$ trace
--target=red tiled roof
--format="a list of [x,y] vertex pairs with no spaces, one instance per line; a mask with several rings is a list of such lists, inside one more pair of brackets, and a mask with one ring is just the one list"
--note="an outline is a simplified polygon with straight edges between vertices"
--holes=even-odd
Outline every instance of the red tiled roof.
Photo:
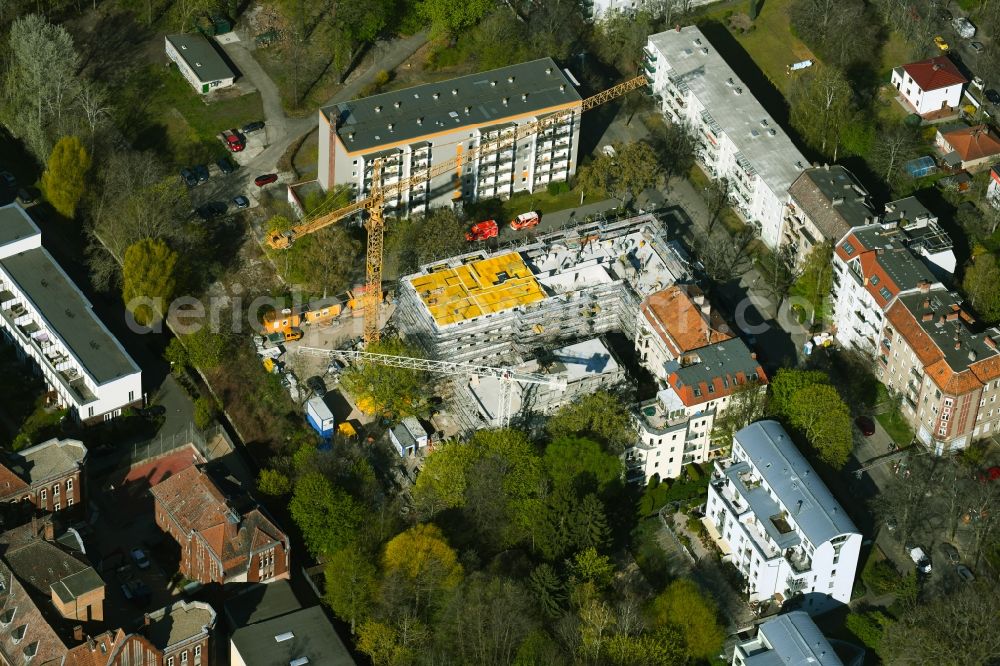
[[0,498],[6,499],[6,498],[19,495],[29,488],[28,484],[19,477],[12,471],[5,466],[0,465]]
[[962,162],[969,162],[991,156],[1000,154],[1000,140],[988,126],[982,124],[976,126],[956,129],[942,134],[943,137],[952,148],[961,158]]
[[904,65],[903,68],[923,91],[929,91],[968,83],[968,79],[964,76],[947,56],[938,56],[930,59]]
[[675,356],[711,344],[729,339],[733,336],[724,330],[725,323],[716,316],[702,314],[700,305],[694,299],[704,298],[703,293],[695,287],[686,287],[674,285],[648,296],[642,305],[642,312],[652,329],[663,341],[670,352]]

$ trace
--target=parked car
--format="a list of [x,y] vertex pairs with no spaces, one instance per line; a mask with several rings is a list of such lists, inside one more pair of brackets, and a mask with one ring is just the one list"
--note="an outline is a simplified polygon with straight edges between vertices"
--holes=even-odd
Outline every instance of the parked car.
[[919,572],[925,574],[931,573],[932,569],[932,564],[931,560],[926,554],[922,548],[918,546],[908,548],[909,555],[911,559],[915,564]]
[[148,569],[150,566],[150,562],[144,550],[140,548],[131,550],[130,555],[136,566],[140,569]]
[[261,175],[255,178],[254,182],[258,187],[262,187],[268,184],[276,182],[278,179],[278,175],[273,173],[271,174],[267,174]]
[[942,51],[948,51],[950,47],[944,39],[940,36],[935,36],[934,41],[935,45]]
[[217,161],[217,165],[222,173],[227,175],[233,173],[236,169],[228,159],[222,158]]
[[510,221],[509,226],[514,230],[520,230],[536,226],[540,223],[540,216],[538,212],[532,211],[518,215],[517,217]]
[[264,121],[254,121],[243,126],[242,131],[245,133],[250,133],[264,129],[265,125]]
[[960,564],[961,560],[958,550],[953,544],[944,541],[941,545],[941,549],[951,564],[956,565]]
[[7,171],[2,171],[4,172],[0,172],[0,178],[6,186],[12,189],[16,187],[17,182],[15,176],[11,173]]
[[198,183],[207,182],[210,176],[208,168],[204,165],[195,165],[192,169],[197,178]]
[[182,179],[188,187],[192,187],[196,186],[199,182],[198,176],[189,168],[184,168],[180,170],[180,175]]
[[970,47],[974,52],[978,53],[982,53],[984,50],[984,45],[980,42],[974,41],[970,43]]
[[227,207],[226,203],[217,201],[204,204],[196,210],[197,215],[203,220],[210,220],[218,217],[222,215],[227,211]]
[[867,438],[875,434],[875,424],[872,418],[863,415],[857,417],[855,420],[855,424],[861,433]]
[[233,200],[233,204],[239,209],[244,209],[249,207],[250,201],[247,196],[242,195],[238,195]]
[[245,140],[235,129],[231,129],[225,136],[227,145],[232,152],[241,152],[245,147]]
[[995,105],[1000,105],[1000,94],[994,89],[987,89],[984,94],[988,101]]
[[610,145],[605,145],[601,148],[601,152],[606,156],[610,158],[615,158],[617,153],[614,147]]
[[490,219],[472,225],[471,230],[465,234],[466,241],[470,242],[477,241],[483,241],[498,236],[498,226],[495,220]]
[[311,376],[306,381],[306,386],[313,392],[315,396],[321,398],[325,396],[327,392],[327,388],[321,376]]
[[18,188],[16,197],[18,202],[24,206],[34,204],[37,200],[37,195],[32,188]]
[[962,581],[969,583],[974,582],[975,577],[971,570],[967,567],[960,564],[956,566],[956,572]]

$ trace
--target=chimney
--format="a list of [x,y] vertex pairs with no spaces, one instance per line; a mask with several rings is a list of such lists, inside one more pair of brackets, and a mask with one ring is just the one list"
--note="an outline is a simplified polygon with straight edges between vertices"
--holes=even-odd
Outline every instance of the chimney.
[[925,298],[922,303],[922,308],[925,309],[930,309],[930,300],[929,298]]
[[968,354],[968,358],[970,362],[973,362],[977,360],[977,355],[975,351],[974,350],[970,350]]
[[680,24],[676,24],[675,27],[676,32],[681,32],[681,26]]
[[958,319],[958,312],[951,312],[946,315],[946,320],[949,321],[954,321]]
[[149,627],[151,623],[151,618],[149,613],[144,613],[143,620],[143,624],[145,627]]
[[932,320],[933,318],[933,313],[929,312],[927,312],[923,314],[922,318],[921,318],[923,322],[928,322]]
[[82,643],[84,636],[83,629],[82,625],[75,625],[73,628],[73,640],[77,643]]
[[839,205],[843,204],[845,200],[843,196],[837,196],[832,199],[832,205],[836,206]]
[[54,522],[50,519],[45,522],[43,526],[43,538],[47,541],[55,541],[54,528]]
[[988,336],[984,336],[983,341],[985,345],[991,349],[996,350],[997,346],[996,342],[992,338]]
[[954,348],[955,350],[959,350],[961,347],[961,342],[960,340],[956,340],[954,344]]
[[944,316],[943,314],[939,316],[938,321],[938,322],[942,324],[944,323],[946,319],[945,314]]

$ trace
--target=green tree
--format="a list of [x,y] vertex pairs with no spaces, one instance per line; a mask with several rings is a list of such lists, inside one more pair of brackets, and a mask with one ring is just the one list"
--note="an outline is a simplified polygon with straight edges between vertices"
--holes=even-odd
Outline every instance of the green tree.
[[360,651],[369,656],[375,666],[402,666],[412,663],[415,656],[412,649],[403,644],[398,631],[388,624],[372,620],[367,620],[361,624],[358,630],[358,639],[357,646]]
[[766,387],[757,381],[748,381],[736,386],[730,396],[729,404],[715,420],[711,437],[713,442],[726,446],[730,445],[736,432],[763,417],[765,413],[766,395]]
[[862,613],[854,612],[849,613],[845,619],[845,627],[860,641],[868,648],[872,650],[877,654],[881,654],[881,642],[884,631],[893,621],[888,615],[878,610],[871,610]]
[[41,180],[41,186],[46,198],[55,210],[65,217],[70,218],[75,217],[77,207],[85,191],[86,177],[91,165],[90,155],[76,136],[68,136],[60,139],[54,147]]
[[788,415],[790,423],[803,431],[820,459],[837,469],[843,468],[853,448],[853,439],[849,410],[834,387],[827,385],[812,385],[796,391],[789,404]]
[[397,579],[403,583],[415,610],[419,611],[431,605],[445,593],[457,587],[463,578],[463,570],[456,553],[447,542],[437,526],[430,524],[419,524],[388,541],[383,556],[383,564],[387,574],[398,574]]
[[808,144],[825,156],[836,160],[841,129],[850,122],[854,113],[852,106],[853,89],[845,74],[835,67],[819,65],[811,68],[793,81],[789,102],[791,111],[790,120]]
[[610,453],[617,455],[622,453],[626,447],[634,444],[638,436],[634,418],[626,405],[616,396],[605,391],[598,391],[561,408],[548,420],[546,427],[549,434],[553,439],[568,435],[581,435],[601,442]]
[[146,239],[129,246],[125,253],[123,268],[123,299],[128,310],[138,324],[150,326],[160,322],[177,289],[177,271],[178,255],[162,240]]
[[216,415],[216,405],[213,398],[203,396],[198,398],[194,402],[194,408],[193,419],[196,426],[200,430],[206,430],[214,422]]
[[323,600],[337,615],[349,623],[353,635],[357,623],[367,618],[373,609],[378,577],[378,572],[370,557],[352,544],[335,552],[327,558],[325,570],[326,585]]
[[290,282],[298,283],[313,293],[321,294],[325,298],[330,293],[340,293],[349,288],[358,273],[359,259],[362,255],[362,245],[341,225],[334,225],[320,230],[297,240],[293,246],[284,252],[290,253],[286,279]]
[[551,620],[561,617],[565,611],[564,606],[566,600],[565,585],[551,565],[544,563],[533,569],[529,577],[529,587],[534,592],[536,600],[543,615]]
[[649,35],[655,32],[656,22],[651,12],[642,10],[634,13],[628,12],[612,12],[595,25],[591,48],[601,61],[613,65],[622,75],[633,76],[643,61],[643,50]]
[[707,660],[717,655],[723,644],[725,633],[718,620],[718,610],[714,602],[704,594],[696,584],[689,579],[677,579],[653,600],[651,607],[651,617],[656,627],[675,626],[680,630],[688,654],[695,659]]
[[335,486],[318,471],[310,471],[296,480],[292,497],[289,507],[290,513],[302,532],[305,544],[314,557],[335,552],[345,547],[353,541],[364,518],[364,511],[362,506],[343,490]]
[[603,588],[610,584],[614,571],[614,567],[608,556],[599,554],[596,548],[589,547],[576,554],[570,566],[573,576],[578,580],[592,583],[598,588]]
[[[414,415],[420,412],[423,406],[423,398],[426,379],[425,374],[412,369],[393,367],[372,362],[358,362],[343,372],[341,380],[342,384],[358,402],[363,404],[364,411],[377,414],[388,413],[398,418]],[[384,338],[379,342],[372,345],[366,350],[372,353],[421,359],[422,355],[416,347],[405,342],[398,338]]]
[[664,121],[661,127],[654,134],[652,141],[654,147],[658,153],[664,177],[668,180],[674,177],[687,174],[695,163],[695,154],[697,142],[689,125]]
[[768,413],[788,419],[793,396],[800,390],[809,386],[829,384],[829,376],[824,372],[817,370],[804,370],[789,368],[780,368],[769,384],[770,396],[768,403]]
[[994,255],[982,252],[975,255],[966,269],[962,284],[963,288],[969,299],[970,306],[975,309],[982,319],[989,323],[995,323],[1000,320],[1000,268]]
[[565,435],[555,439],[546,446],[543,462],[550,477],[556,485],[563,485],[594,490],[602,490],[610,484],[620,479],[623,473],[623,464],[618,456],[605,452],[597,442],[587,438]]
[[871,165],[883,179],[887,183],[894,188],[902,175],[902,164],[917,156],[922,145],[918,129],[898,122],[879,125],[869,159]]
[[679,666],[689,663],[682,636],[672,627],[663,627],[654,631],[635,635],[617,634],[609,638],[604,647],[607,661],[615,666]]
[[584,192],[607,192],[621,201],[623,205],[629,202],[634,203],[637,197],[642,191],[655,185],[662,171],[657,154],[649,144],[644,142],[634,142],[616,147],[616,153],[613,157],[601,152],[591,163],[581,167],[576,180]]
[[494,2],[490,0],[419,0],[418,8],[421,14],[430,22],[432,34],[438,37],[455,36],[465,29],[474,25],[487,15],[494,6]]
[[258,491],[266,495],[275,496],[280,496],[287,495],[292,489],[292,483],[287,475],[277,470],[268,468],[264,468],[259,471],[256,486]]
[[792,291],[795,296],[804,299],[810,310],[810,323],[822,322],[826,314],[823,308],[832,285],[832,246],[828,241],[813,247],[806,257]]

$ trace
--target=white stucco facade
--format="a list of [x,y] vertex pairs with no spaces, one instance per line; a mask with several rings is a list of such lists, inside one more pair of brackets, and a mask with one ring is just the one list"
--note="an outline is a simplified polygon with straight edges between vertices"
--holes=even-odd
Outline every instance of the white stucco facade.
[[891,83],[899,92],[902,97],[921,115],[944,109],[958,107],[961,101],[964,84],[959,83],[936,89],[924,90],[903,67],[893,69]]

